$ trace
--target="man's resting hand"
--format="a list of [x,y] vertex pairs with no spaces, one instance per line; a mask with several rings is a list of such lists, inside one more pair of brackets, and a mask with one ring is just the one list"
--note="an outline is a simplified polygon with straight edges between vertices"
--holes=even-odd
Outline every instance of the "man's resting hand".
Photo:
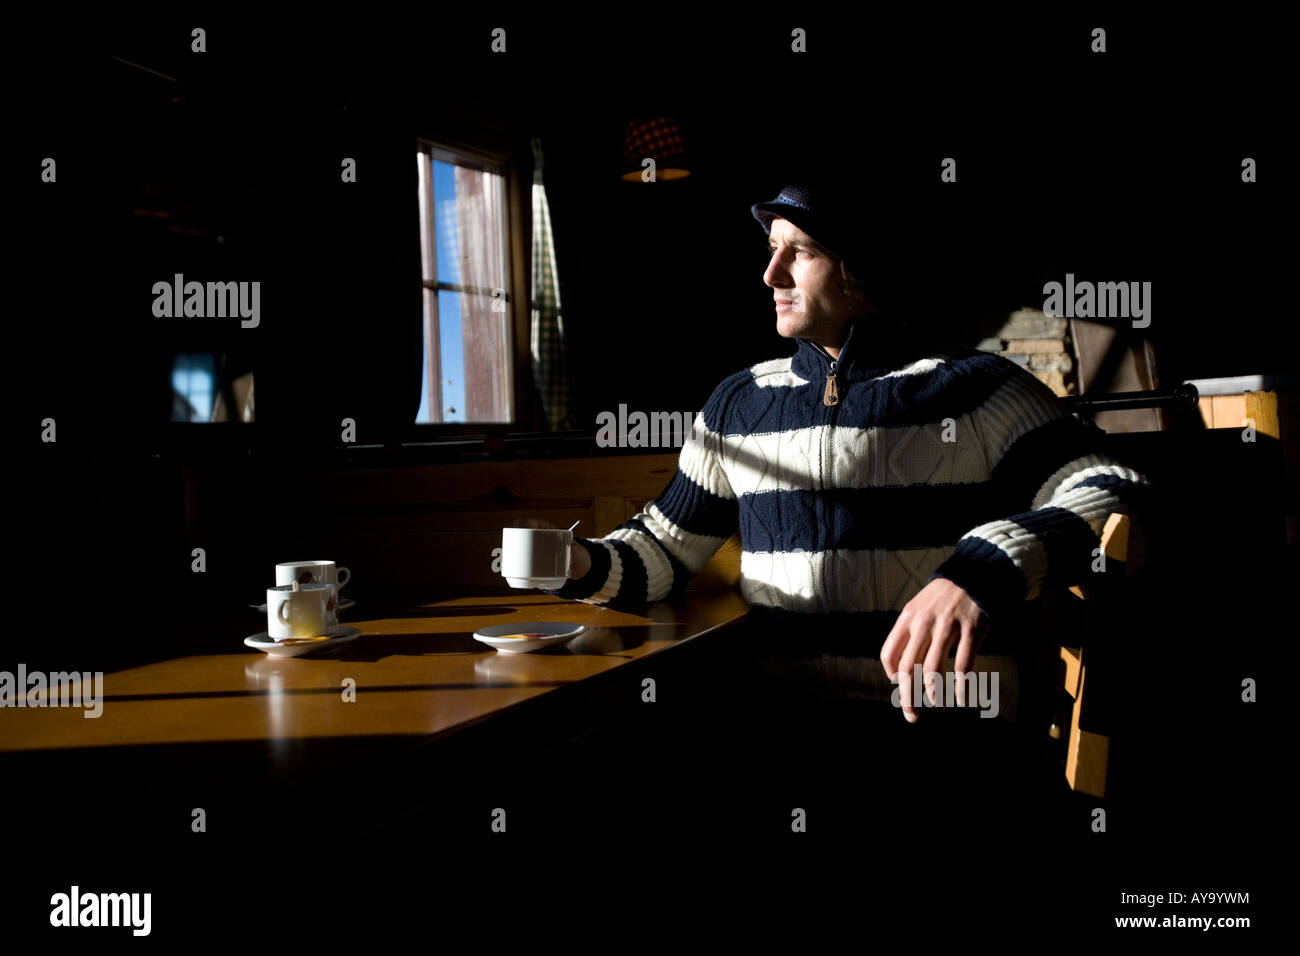
[[[946,578],[934,578],[902,610],[881,651],[881,661],[890,680],[898,679],[900,703],[906,720],[913,723],[918,719],[912,699],[912,671],[920,665],[923,675],[943,674],[949,651],[955,642],[957,649],[954,670],[958,678],[970,669],[976,652],[988,629],[988,618],[967,592]],[[927,679],[925,691],[932,705],[937,705],[935,684]]]

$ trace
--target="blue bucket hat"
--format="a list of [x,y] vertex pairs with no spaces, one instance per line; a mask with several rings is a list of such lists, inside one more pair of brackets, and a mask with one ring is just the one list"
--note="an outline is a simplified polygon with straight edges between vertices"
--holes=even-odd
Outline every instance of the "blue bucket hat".
[[785,186],[774,200],[753,204],[750,211],[769,236],[773,219],[785,218],[834,255],[842,259],[855,276],[862,277],[853,267],[867,261],[867,197],[861,187],[848,178],[839,180],[805,178],[799,182]]

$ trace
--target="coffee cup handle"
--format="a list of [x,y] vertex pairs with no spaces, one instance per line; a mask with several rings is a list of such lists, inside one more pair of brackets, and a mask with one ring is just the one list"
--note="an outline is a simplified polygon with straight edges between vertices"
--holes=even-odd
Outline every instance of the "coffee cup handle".
[[290,602],[287,601],[280,604],[277,609],[276,615],[281,624],[289,625],[290,621],[289,617],[286,617],[286,612],[290,607]]
[[350,581],[351,575],[350,570],[346,567],[338,567],[336,573],[337,580],[336,587],[340,590]]

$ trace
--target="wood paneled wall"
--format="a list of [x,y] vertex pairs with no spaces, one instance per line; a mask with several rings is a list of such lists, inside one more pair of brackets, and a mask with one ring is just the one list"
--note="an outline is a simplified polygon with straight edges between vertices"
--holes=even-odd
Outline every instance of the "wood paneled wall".
[[[527,518],[539,519],[565,529],[578,520],[575,534],[590,538],[604,536],[635,515],[664,490],[677,469],[678,453],[573,459],[529,460],[359,470],[331,475],[331,498],[335,502],[340,555],[346,552],[360,592],[395,599],[517,593],[493,567],[493,551],[501,545],[501,530]],[[739,579],[740,544],[738,531],[694,580],[691,589],[734,586]]]

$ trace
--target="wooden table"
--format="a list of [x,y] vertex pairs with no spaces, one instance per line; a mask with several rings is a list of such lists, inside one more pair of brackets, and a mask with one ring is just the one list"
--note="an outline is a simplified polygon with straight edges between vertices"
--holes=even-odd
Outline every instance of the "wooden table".
[[[749,608],[736,590],[688,593],[680,602],[656,604],[640,615],[530,592],[504,598],[466,598],[425,605],[390,617],[342,619],[362,632],[361,638],[317,655],[279,660],[241,645],[243,634],[232,634],[229,654],[179,657],[104,675],[102,716],[88,720],[82,708],[13,708],[0,711],[0,752],[244,741],[275,741],[398,735],[423,743],[491,718],[521,703],[654,655],[744,618]],[[471,637],[474,630],[488,625],[532,621],[573,621],[587,630],[564,646],[527,654],[502,654]],[[355,681],[355,702],[343,701],[346,680]]]
[[[262,919],[276,932],[335,934],[438,911],[453,921],[464,915],[452,900],[482,897],[484,871],[507,872],[531,885],[521,866],[542,867],[553,882],[579,839],[605,845],[609,827],[628,828],[629,807],[597,809],[582,782],[557,797],[558,765],[549,748],[572,731],[569,716],[616,728],[615,709],[650,713],[639,697],[641,677],[685,670],[747,615],[749,608],[737,590],[696,591],[637,615],[525,591],[512,595],[442,601],[370,618],[361,604],[342,618],[363,636],[318,655],[276,660],[243,645],[244,632],[231,633],[228,653],[186,654],[104,674],[102,716],[88,720],[79,708],[0,708],[0,769],[9,858],[22,860],[26,895],[14,905],[25,926],[47,927],[51,896],[78,884],[84,891],[152,891],[156,934],[248,930]],[[587,630],[564,646],[527,654],[505,655],[471,638],[474,630],[491,624],[572,620]],[[494,807],[508,807],[511,841],[490,829]],[[567,855],[535,850],[541,840],[565,844]],[[344,702],[343,682],[355,680],[355,702]],[[571,806],[588,815],[568,818]]]
[[[242,645],[244,633],[231,633],[229,653],[183,655],[104,674],[102,716],[88,720],[82,707],[0,709],[0,769],[9,780],[38,782],[9,790],[8,812],[35,841],[76,819],[82,832],[123,840],[122,853],[104,859],[156,859],[192,848],[191,816],[202,807],[209,833],[236,837],[232,852],[243,853],[256,840],[316,844],[322,834],[398,848],[423,821],[479,819],[506,794],[523,813],[534,812],[534,831],[547,811],[520,794],[553,778],[557,749],[650,713],[639,696],[643,676],[665,677],[679,697],[700,656],[718,656],[706,634],[732,629],[749,611],[737,590],[696,591],[636,615],[533,592],[438,602],[369,618],[345,612],[342,621],[363,631],[361,638],[315,655],[278,660]],[[587,630],[563,646],[526,654],[502,654],[471,637],[475,630],[490,624],[572,620]],[[355,682],[355,702],[343,699],[347,679]],[[615,751],[633,750],[615,733]],[[221,847],[224,836],[198,845]],[[650,717],[668,715],[661,704]]]

